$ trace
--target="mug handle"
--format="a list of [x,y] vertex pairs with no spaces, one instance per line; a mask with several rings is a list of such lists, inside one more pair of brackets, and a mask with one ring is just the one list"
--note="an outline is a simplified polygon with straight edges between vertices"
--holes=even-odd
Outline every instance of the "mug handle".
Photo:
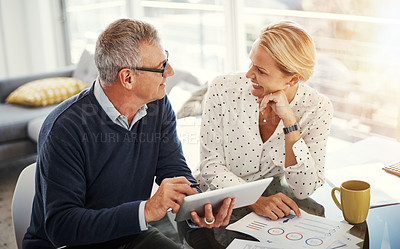
[[341,210],[342,210],[341,204],[340,203],[337,199],[335,193],[335,191],[338,191],[340,194],[340,189],[338,187],[334,187],[331,191],[331,195],[333,200],[338,208]]

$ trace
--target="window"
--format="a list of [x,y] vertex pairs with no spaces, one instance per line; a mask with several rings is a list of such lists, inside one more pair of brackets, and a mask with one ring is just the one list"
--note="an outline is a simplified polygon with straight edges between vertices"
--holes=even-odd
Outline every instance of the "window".
[[65,5],[67,20],[72,63],[77,63],[80,55],[85,48],[93,52],[97,36],[108,24],[117,19],[129,16],[147,21],[156,27],[160,34],[164,48],[171,51],[170,63],[177,67],[192,69],[203,75],[205,71],[216,73],[225,71],[224,65],[226,54],[224,16],[222,1],[216,0],[182,1],[133,1],[89,0],[84,1],[74,0],[65,0]]
[[316,71],[312,79],[308,83],[329,97],[333,103],[335,109],[332,135],[351,141],[355,141],[371,135],[380,135],[394,138],[399,130],[399,114],[400,104],[398,96],[400,95],[399,87],[400,83],[396,76],[396,72],[400,65],[400,42],[400,19],[395,19],[394,9],[399,9],[400,4],[393,1],[329,1],[323,4],[315,0],[301,1],[245,1],[244,16],[248,52],[251,48],[251,41],[255,39],[263,26],[269,23],[283,19],[288,19],[298,22],[310,32],[316,44],[318,57]]
[[83,50],[86,49],[90,51],[94,51],[95,44],[98,36],[101,32],[103,30],[113,21],[120,18],[127,17],[125,5],[125,1],[105,0],[65,0],[64,3],[67,22],[66,21],[67,28],[66,28],[68,40],[71,62],[75,64],[79,61],[80,56]]
[[165,48],[171,51],[171,64],[176,67],[185,68],[196,71],[200,74],[204,72],[212,72],[216,73],[224,71],[226,54],[225,41],[225,35],[224,12],[221,0],[209,0],[189,1],[141,1],[142,11],[142,19],[154,25],[159,32]]
[[115,1],[88,0],[84,1],[64,0],[67,16],[72,63],[76,63],[83,48],[93,49],[98,35],[110,22],[122,17],[129,17],[142,19],[151,23],[159,30],[165,48],[171,52],[171,64],[177,68],[184,68],[207,79],[213,75],[237,70],[245,71],[249,62],[248,52],[263,26],[275,21],[286,19],[298,22],[313,36],[316,45],[318,58],[315,74],[308,83],[331,99],[335,110],[332,131],[333,136],[350,141],[356,141],[371,135],[378,135],[400,139],[400,82],[397,72],[400,66],[400,20],[397,16],[400,4],[393,0],[375,1],[371,0],[355,1],[332,0],[322,4],[316,0],[289,1],[285,0],[168,0],[151,1],[137,0]]

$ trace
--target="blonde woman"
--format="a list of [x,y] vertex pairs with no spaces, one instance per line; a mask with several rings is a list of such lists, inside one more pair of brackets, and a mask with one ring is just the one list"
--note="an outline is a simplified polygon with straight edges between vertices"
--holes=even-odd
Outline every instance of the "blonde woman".
[[[331,102],[324,96],[304,83],[312,76],[315,62],[315,47],[311,37],[297,24],[287,20],[265,27],[253,45],[250,54],[251,63],[248,72],[221,76],[214,79],[209,87],[202,118],[201,137],[201,171],[200,178],[203,189],[218,189],[274,176],[283,176],[296,198],[305,199],[324,183],[324,169],[326,145],[329,134],[333,110]],[[291,209],[299,216],[300,211],[296,203],[286,195],[279,193],[271,196],[263,196],[249,208],[258,214],[275,220],[288,215]]]

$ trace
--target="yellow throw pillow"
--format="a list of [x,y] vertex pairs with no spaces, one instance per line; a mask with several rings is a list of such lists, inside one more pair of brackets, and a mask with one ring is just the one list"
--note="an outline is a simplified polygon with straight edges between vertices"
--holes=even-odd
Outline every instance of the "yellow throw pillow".
[[89,86],[78,79],[69,77],[57,77],[55,78],[48,78],[29,82],[21,86],[15,90],[7,97],[6,102],[9,103],[24,105],[29,106],[45,106],[59,103],[72,96],[78,93]]

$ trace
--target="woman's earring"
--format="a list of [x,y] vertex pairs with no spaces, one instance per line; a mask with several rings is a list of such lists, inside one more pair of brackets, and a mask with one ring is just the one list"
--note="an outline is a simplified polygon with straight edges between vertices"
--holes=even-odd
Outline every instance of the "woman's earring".
[[289,84],[287,84],[287,87],[291,87],[291,85]]

